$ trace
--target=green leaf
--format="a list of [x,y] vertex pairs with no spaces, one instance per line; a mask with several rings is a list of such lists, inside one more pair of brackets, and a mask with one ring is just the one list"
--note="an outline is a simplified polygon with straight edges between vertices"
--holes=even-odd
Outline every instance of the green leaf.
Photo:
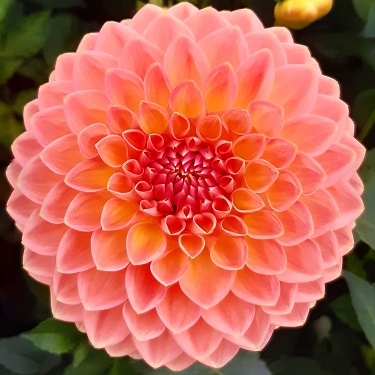
[[312,359],[308,358],[298,357],[291,357],[293,358],[283,359],[274,362],[269,366],[273,375],[292,375],[296,374],[311,375],[330,375],[330,373],[322,369],[320,363]]
[[32,330],[25,333],[22,336],[33,342],[36,347],[54,354],[59,354],[71,352],[76,347],[80,340],[81,336],[76,327],[72,324],[67,323],[50,318],[44,321]]
[[73,355],[73,364],[72,362],[73,367],[78,367],[85,359],[89,352],[90,348],[90,347],[87,341],[86,340],[82,340],[75,349]]
[[329,306],[340,320],[355,330],[360,331],[362,330],[360,326],[354,309],[351,300],[349,293],[336,298],[333,302],[331,302]]
[[0,24],[3,21],[8,12],[8,11],[13,4],[14,2],[14,0],[2,0],[0,4]]
[[73,51],[77,46],[79,40],[82,35],[83,31],[82,23],[79,18],[67,13],[59,13],[51,19],[50,31],[43,49],[43,55],[46,61],[49,65],[53,65],[58,55],[64,52]]
[[271,375],[271,373],[268,369],[263,361],[259,359],[259,355],[260,354],[246,351],[240,351],[229,363],[220,370],[220,374],[227,375]]
[[51,71],[51,69],[42,58],[37,57],[31,58],[24,60],[24,61],[17,71],[18,74],[24,77],[26,77],[34,81],[37,86],[46,82]]
[[54,355],[52,355],[37,348],[30,342],[20,337],[11,337],[13,338],[0,339],[0,364],[7,368],[9,370],[21,375],[42,374],[48,371],[60,363],[60,358]]
[[12,112],[11,107],[4,103],[0,103],[0,123],[2,127],[0,134],[0,144],[5,145],[3,146],[9,147],[16,137],[24,131],[23,124],[17,120]]
[[355,10],[360,18],[364,21],[366,21],[371,7],[375,2],[375,0],[353,0],[353,3]]
[[21,65],[24,59],[20,58],[10,58],[6,57],[2,58],[0,56],[0,62],[1,60],[0,67],[0,84],[4,84],[8,79],[10,79],[17,70]]
[[367,38],[374,38],[375,36],[375,3],[374,1],[369,10],[368,16],[363,32],[363,36],[365,36]]
[[353,306],[355,310],[360,324],[368,340],[375,350],[375,285],[368,282],[354,275],[349,272],[345,271],[344,273],[344,277],[348,284],[349,289],[352,300]]
[[359,235],[362,241],[366,242],[369,246],[375,249],[375,199],[375,148],[374,148],[367,152],[366,158],[360,170],[360,174],[362,178],[365,185],[365,190],[362,198],[364,202],[365,208],[364,212],[357,221],[357,224],[355,230]]
[[1,53],[1,57],[22,58],[29,57],[37,53],[42,48],[49,33],[50,17],[50,11],[42,11],[40,12],[36,12],[17,20],[7,32],[3,47]]

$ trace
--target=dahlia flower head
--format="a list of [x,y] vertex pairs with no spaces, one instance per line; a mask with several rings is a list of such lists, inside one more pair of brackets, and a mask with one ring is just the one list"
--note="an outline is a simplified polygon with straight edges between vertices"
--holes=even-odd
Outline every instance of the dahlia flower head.
[[352,228],[364,207],[360,198],[364,187],[356,172],[364,157],[364,147],[354,139],[354,124],[348,116],[348,107],[339,97],[339,87],[336,81],[323,75],[307,48],[293,42],[290,32],[284,28],[265,28],[250,9],[218,12],[212,8],[199,9],[188,3],[181,3],[167,10],[147,4],[131,19],[105,23],[99,32],[84,36],[76,52],[63,54],[58,59],[48,82],[40,87],[37,98],[25,106],[24,115],[26,131],[14,141],[12,148],[15,157],[6,172],[14,190],[8,202],[8,211],[23,234],[24,266],[32,277],[50,287],[52,312],[55,318],[74,323],[85,333],[94,347],[103,348],[112,356],[129,356],[142,359],[155,368],[164,365],[173,370],[182,370],[197,361],[212,367],[221,367],[231,359],[240,348],[256,352],[265,346],[276,328],[300,326],[304,323],[311,307],[325,294],[325,284],[341,275],[343,255],[353,248]]

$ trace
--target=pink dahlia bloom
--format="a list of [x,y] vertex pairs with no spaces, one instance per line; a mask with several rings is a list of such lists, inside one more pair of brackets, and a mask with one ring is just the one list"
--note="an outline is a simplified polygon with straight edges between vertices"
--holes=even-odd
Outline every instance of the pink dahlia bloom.
[[348,106],[339,99],[339,87],[336,81],[323,75],[306,47],[294,43],[289,32],[283,28],[264,28],[258,18],[248,9],[220,13],[211,8],[199,10],[186,2],[165,10],[148,4],[130,20],[106,23],[99,32],[84,36],[76,52],[60,55],[48,83],[40,87],[37,99],[26,105],[24,113],[26,131],[16,139],[12,147],[15,159],[6,171],[14,190],[8,202],[8,210],[23,233],[24,266],[35,279],[50,286],[52,311],[56,318],[75,323],[96,348],[103,348],[112,356],[142,358],[153,367],[164,366],[179,371],[197,361],[215,367],[223,366],[242,348],[254,351],[262,349],[276,327],[293,327],[303,324],[311,307],[324,295],[325,284],[341,275],[342,258],[353,246],[352,229],[363,208],[360,196],[363,186],[356,172],[366,151],[353,137],[354,127],[348,116]]

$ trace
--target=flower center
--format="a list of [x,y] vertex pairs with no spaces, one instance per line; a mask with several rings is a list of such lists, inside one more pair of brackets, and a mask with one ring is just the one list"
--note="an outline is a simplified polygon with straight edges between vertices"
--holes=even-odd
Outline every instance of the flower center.
[[152,201],[156,202],[157,210],[162,214],[171,214],[183,211],[185,215],[189,212],[193,214],[211,211],[214,199],[218,196],[229,196],[233,189],[231,184],[227,184],[232,180],[224,166],[224,161],[216,155],[215,150],[209,145],[194,137],[180,141],[174,139],[166,142],[161,136],[156,139],[148,140],[146,149],[142,152],[139,158],[143,171],[142,181],[138,182],[136,191],[141,195],[147,190]]

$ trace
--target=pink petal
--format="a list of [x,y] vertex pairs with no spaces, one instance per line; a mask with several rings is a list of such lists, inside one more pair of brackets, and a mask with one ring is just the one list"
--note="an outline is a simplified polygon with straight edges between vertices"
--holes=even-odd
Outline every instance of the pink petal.
[[128,256],[131,263],[135,265],[146,264],[159,257],[166,249],[166,238],[161,229],[159,224],[149,223],[137,223],[131,227],[127,235],[126,244]]
[[354,246],[354,240],[352,228],[352,225],[341,228],[334,231],[339,247],[339,249],[341,256],[346,255]]
[[305,46],[299,44],[291,43],[282,43],[281,46],[283,47],[285,54],[287,58],[287,63],[290,64],[297,64],[304,65],[309,66],[307,65],[312,65],[312,58],[309,49]]
[[322,75],[320,78],[319,83],[319,94],[327,95],[328,96],[332,96],[336,98],[339,98],[340,94],[340,87],[337,81],[333,78]]
[[49,169],[45,165],[41,160],[39,155],[36,155],[27,163],[21,172],[18,178],[17,186],[24,195],[28,198],[36,203],[41,204],[47,194],[54,185],[61,181],[62,177],[54,173]]
[[304,283],[299,283],[298,285],[297,292],[295,298],[295,302],[306,302],[315,301],[320,299],[324,297],[325,291],[325,285],[324,278],[322,277],[316,280]]
[[257,100],[253,100],[250,104],[248,108],[251,118],[251,123],[254,128],[260,133],[272,138],[276,137],[279,135],[283,125],[283,108],[275,104],[265,101]]
[[214,265],[211,260],[208,251],[204,251],[197,257],[191,260],[189,268],[187,272],[179,281],[182,290],[192,301],[205,308],[208,308],[220,302],[228,293],[231,287],[235,277],[235,271],[225,270]]
[[287,258],[287,267],[285,271],[278,275],[279,280],[292,283],[297,282],[305,282],[314,281],[323,275],[323,262],[319,247],[312,240],[306,240],[303,242],[294,246],[284,246],[284,250]]
[[158,47],[164,52],[165,52],[172,43],[174,39],[181,35],[193,36],[190,30],[186,25],[176,18],[165,13],[153,19],[146,28],[143,34],[143,38],[144,38]]
[[[278,278],[273,275],[264,275],[253,272],[249,268],[245,267],[241,270],[238,269],[235,281],[231,289],[236,296],[247,302],[257,304],[264,306],[272,306],[276,304],[280,294],[280,284]],[[258,286],[254,289],[254,285]]]
[[14,159],[13,159],[8,166],[5,172],[6,177],[10,185],[15,189],[16,187],[17,181],[22,170],[23,169],[21,165]]
[[271,91],[274,81],[275,70],[274,65],[270,51],[266,49],[263,49],[255,53],[254,53],[245,59],[241,60],[241,64],[237,71],[237,77],[239,85],[238,88],[238,95],[234,105],[236,107],[243,108],[247,108],[253,99],[263,99],[267,98]]
[[90,125],[96,123],[106,123],[107,119],[107,111],[110,104],[104,92],[103,91],[89,90],[80,90],[69,95],[65,98],[64,105],[64,112],[67,123],[72,132],[78,134],[85,128]]
[[[144,90],[142,81],[136,74],[123,69],[118,68],[114,69],[111,69],[106,72],[105,81],[105,87],[106,93],[111,103],[125,107],[134,112],[137,112],[140,103],[144,98]],[[126,86],[126,90],[122,89]]]
[[343,258],[340,258],[337,264],[331,267],[324,270],[324,274],[323,278],[325,283],[331,282],[341,276],[342,272],[343,262]]
[[123,230],[110,231],[106,231],[99,229],[92,234],[91,241],[91,250],[93,259],[98,270],[107,271],[117,271],[125,268],[130,263],[127,255],[125,243],[127,231]]
[[199,87],[201,87],[209,71],[209,64],[206,58],[202,52],[191,38],[185,35],[181,35],[176,37],[165,53],[164,60],[164,68],[173,88],[185,81],[193,80]]
[[254,305],[246,302],[232,294],[230,291],[227,296],[217,305],[208,309],[202,310],[202,318],[211,326],[219,331],[229,335],[242,336],[250,326],[254,317],[255,311]]
[[139,109],[139,120],[141,129],[147,134],[162,134],[166,130],[168,126],[169,116],[167,111],[162,107],[158,105],[151,102],[141,101]]
[[276,211],[283,211],[287,209],[295,203],[302,193],[302,189],[301,185],[299,181],[295,175],[288,171],[283,170],[279,173],[278,177],[272,186],[268,189],[267,193],[268,201],[271,207]]
[[65,224],[74,229],[78,231],[90,232],[100,228],[101,224],[100,220],[104,204],[105,204],[109,197],[101,195],[98,193],[79,193],[74,198],[69,205],[64,220]]
[[155,309],[149,311],[142,314],[135,312],[128,300],[123,307],[123,316],[128,328],[134,336],[136,340],[140,341],[144,341],[153,339],[161,335],[166,328],[164,324],[160,319]]
[[233,147],[233,154],[238,157],[246,161],[250,161],[259,158],[262,154],[265,148],[266,144],[266,138],[261,134],[252,133],[252,134],[245,135],[240,137],[234,142]]
[[245,8],[227,12],[221,12],[220,14],[230,22],[233,26],[237,26],[241,29],[244,34],[246,34],[257,31],[263,31],[264,28],[260,20],[252,10]]
[[271,315],[271,323],[278,326],[289,327],[296,327],[300,326],[304,324],[307,318],[308,314],[310,310],[310,303],[296,303],[290,313],[282,315]]
[[65,53],[57,57],[55,67],[55,77],[57,81],[72,81],[73,77],[73,70],[75,58],[75,53]]
[[210,326],[201,318],[194,326],[183,332],[174,335],[175,339],[182,349],[190,356],[198,360],[203,359],[215,351],[219,345],[222,339],[223,334],[218,331]]
[[[280,138],[273,138],[275,139],[270,139],[267,143],[265,150],[262,156],[263,159],[271,163],[275,167],[279,169],[284,168],[288,166],[292,163],[296,156],[297,151],[295,145],[287,140]],[[300,175],[306,170],[301,170]]]
[[[246,243],[242,238],[238,238],[229,236],[219,236],[216,240],[211,249],[210,254],[213,263],[220,267],[224,269],[233,270],[242,269],[245,264],[247,257],[247,247]],[[229,254],[228,249],[232,249]]]
[[52,287],[54,295],[58,301],[63,303],[70,304],[80,304],[81,300],[78,293],[77,282],[77,274],[67,274],[61,273],[55,270],[51,287]]
[[222,118],[223,122],[230,132],[236,135],[242,135],[249,134],[251,129],[251,119],[249,115],[248,111],[240,109],[229,109],[223,113]]
[[167,291],[166,287],[158,282],[151,273],[149,265],[134,266],[130,264],[127,268],[125,283],[130,303],[135,311],[140,314],[149,311],[158,305],[163,299]]
[[194,325],[200,317],[200,307],[190,300],[181,290],[179,284],[175,284],[168,288],[165,296],[161,302],[157,305],[156,309],[160,318],[169,330],[175,334],[182,332]]
[[44,200],[40,212],[40,216],[46,220],[54,224],[63,224],[67,208],[73,199],[77,195],[77,191],[76,191],[68,186],[62,181],[58,183],[49,191]]
[[135,113],[129,110],[128,108],[120,106],[113,105],[109,107],[108,114],[108,127],[112,133],[121,134],[125,131],[134,128],[138,126],[138,119]]
[[291,33],[287,28],[283,27],[272,27],[268,29],[271,32],[277,37],[280,42],[289,43],[293,43],[293,37]]
[[78,280],[78,289],[81,300],[85,310],[93,311],[102,310],[106,310],[119,305],[127,300],[127,294],[125,288],[125,271],[107,272],[97,270],[93,268],[87,271],[79,273]]
[[294,174],[298,179],[302,187],[304,195],[309,195],[317,191],[321,187],[323,183],[326,178],[326,174],[322,167],[312,158],[306,155],[301,153],[297,153],[292,163],[288,166],[288,170]]
[[132,336],[130,333],[125,339],[117,344],[107,346],[105,349],[110,356],[113,357],[122,357],[131,354],[136,351],[136,348],[133,341]]
[[[222,63],[226,62],[232,65],[233,69],[237,69],[241,62],[245,60],[248,54],[246,42],[243,35],[238,27],[227,26],[209,34],[199,40],[198,45],[206,56],[212,68],[213,68]],[[238,81],[241,82],[241,77],[238,77]]]
[[97,311],[90,311],[84,310],[83,315],[83,321],[86,331],[86,332],[91,344],[96,348],[103,348],[107,346],[117,344],[124,340],[129,335],[129,330],[124,321],[122,313],[122,305],[107,310]]
[[180,248],[176,248],[176,249],[164,254],[160,257],[156,259],[151,262],[151,271],[155,278],[161,283],[166,286],[173,284],[181,279],[181,278],[187,271],[189,267],[189,258]]
[[284,233],[279,237],[277,239],[280,244],[289,246],[298,244],[302,242],[312,235],[314,231],[314,226],[313,222],[312,217],[308,209],[305,205],[298,201],[287,210],[282,212],[275,212],[275,214],[281,222],[284,229]]
[[31,131],[26,131],[26,132],[17,137],[13,143],[11,147],[12,152],[15,158],[20,165],[25,166],[30,159],[37,155],[41,152],[43,148],[37,141]]
[[106,53],[97,51],[87,51],[76,54],[73,75],[74,86],[76,90],[97,90],[104,91],[104,78],[108,69],[115,68],[118,66],[118,60],[114,57]]
[[296,144],[298,150],[313,156],[321,154],[330,146],[336,135],[336,132],[338,128],[335,122],[327,118],[314,115],[298,115],[300,116],[295,116],[286,121],[282,130],[281,135],[285,138]]
[[69,186],[77,190],[85,192],[94,192],[104,190],[107,186],[108,181],[110,177],[114,174],[115,170],[111,167],[104,163],[98,156],[94,158],[85,160],[77,165],[72,169],[68,173],[65,178],[65,183]]
[[25,246],[23,254],[23,268],[28,272],[33,275],[36,280],[44,284],[50,285],[53,279],[56,261],[55,256],[45,256],[38,254],[32,250]]
[[78,135],[78,146],[82,154],[83,155],[88,158],[92,158],[96,156],[98,152],[95,146],[97,142],[101,140],[101,139],[109,134],[107,126],[101,123],[96,123],[88,126],[81,131]]
[[108,135],[101,139],[96,143],[96,147],[101,158],[106,164],[112,167],[120,167],[127,159],[128,153],[126,145],[123,138],[117,135]]
[[77,144],[77,136],[72,134],[61,137],[54,141],[45,147],[40,156],[44,164],[55,173],[64,175],[68,173],[75,165],[79,163],[85,159],[81,153],[79,148]]
[[190,16],[198,11],[198,8],[193,5],[190,3],[186,2],[182,2],[175,5],[168,9],[168,13],[173,15],[181,20],[184,20]]
[[147,71],[145,75],[144,81],[145,99],[150,102],[157,104],[164,108],[168,108],[168,102],[170,94],[171,85],[166,73],[163,68],[159,63],[153,63]]
[[294,305],[295,301],[295,297],[297,290],[297,284],[293,283],[286,283],[280,282],[280,294],[279,298],[277,302],[274,306],[263,306],[262,308],[264,312],[271,315],[275,314],[277,315],[290,313]]
[[318,74],[313,68],[306,65],[285,65],[276,69],[276,73],[273,88],[269,100],[283,107],[284,109],[285,118],[299,114],[306,113],[313,108],[314,102],[314,98],[316,97],[318,88]]
[[277,178],[279,173],[275,167],[267,161],[261,160],[256,160],[250,162],[247,166],[245,173],[245,179],[247,187],[251,190],[258,193],[266,191],[275,181]]
[[147,4],[143,7],[142,7],[141,11],[136,13],[129,23],[129,27],[136,31],[141,35],[150,23],[152,21],[159,16],[159,15],[164,14],[164,10],[161,8],[157,6],[151,4]]
[[32,120],[35,114],[39,112],[40,110],[38,102],[38,99],[35,99],[26,104],[23,110],[23,115],[26,131],[30,131],[32,127]]
[[239,350],[239,346],[228,341],[223,339],[215,351],[211,354],[202,360],[202,363],[208,366],[214,367],[215,368],[219,368],[223,366],[233,358]]
[[151,340],[145,341],[138,341],[134,340],[137,348],[141,356],[148,364],[154,368],[164,365],[174,359],[178,357],[182,352],[181,348],[177,344],[174,337],[166,330],[159,336]]
[[59,80],[54,82],[49,82],[39,87],[38,94],[38,101],[39,107],[41,111],[50,107],[62,105],[64,100],[65,96],[73,92],[74,90],[74,85],[70,80],[66,81]]
[[313,221],[314,227],[314,236],[318,236],[324,233],[333,228],[333,227],[338,220],[341,220],[339,209],[335,201],[332,197],[327,191],[323,190],[319,190],[311,195],[301,197],[300,201],[305,204],[309,211],[311,215]]
[[203,109],[203,100],[202,95],[199,89],[196,84],[192,81],[182,83],[174,88],[170,96],[169,101],[169,105],[172,111],[181,113],[182,114],[189,118],[198,117],[196,116],[200,115]]
[[245,215],[244,220],[248,230],[248,236],[255,239],[270,239],[275,238],[280,236],[284,234],[284,229],[281,221],[277,218],[273,212],[265,210],[254,212]]
[[76,304],[72,305],[63,303],[58,301],[54,296],[51,291],[51,308],[53,316],[58,319],[69,322],[73,322],[73,323],[81,321],[83,318],[83,308],[82,304]]
[[205,246],[205,241],[203,237],[201,235],[197,234],[196,235],[188,233],[183,233],[179,238],[179,244],[181,248],[189,257],[194,258],[200,254],[204,248]]
[[319,236],[314,238],[313,240],[319,247],[322,256],[323,264],[324,268],[328,268],[333,266],[337,264],[338,260],[342,255],[340,254],[338,242],[335,235],[333,231],[329,231]]
[[248,247],[248,256],[246,264],[252,271],[262,274],[267,275],[278,274],[283,272],[286,268],[287,264],[287,260],[284,249],[276,240],[264,240],[266,239],[257,240],[250,237],[245,237],[245,241]]
[[91,233],[87,233],[76,231],[69,228],[62,238],[58,248],[56,263],[57,269],[59,272],[66,273],[75,273],[85,271],[95,266],[91,253]]
[[82,51],[90,50],[94,50],[95,48],[96,42],[98,37],[98,33],[89,33],[85,35],[84,35],[77,48],[77,52]]
[[64,234],[68,228],[64,225],[60,224],[52,224],[42,219],[39,215],[38,210],[35,210],[31,215],[25,227],[22,239],[22,243],[23,243],[25,247],[29,247],[35,252],[41,255],[51,256],[56,254],[60,241]]
[[[196,360],[184,353],[182,353],[182,354],[173,360],[165,364],[166,367],[173,371],[181,371],[187,368],[192,365],[195,361]],[[191,3],[187,3],[183,2],[185,3],[178,3],[181,4],[189,4]]]

